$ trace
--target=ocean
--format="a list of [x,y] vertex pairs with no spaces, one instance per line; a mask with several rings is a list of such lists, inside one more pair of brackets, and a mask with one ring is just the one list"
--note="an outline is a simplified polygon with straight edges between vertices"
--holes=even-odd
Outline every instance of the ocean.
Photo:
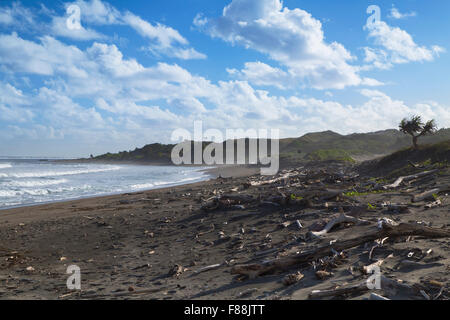
[[26,159],[0,159],[0,209],[29,205],[97,196],[131,192],[172,186],[206,180],[210,177],[202,171],[204,168],[164,166],[125,165],[86,163],[65,163],[48,160]]

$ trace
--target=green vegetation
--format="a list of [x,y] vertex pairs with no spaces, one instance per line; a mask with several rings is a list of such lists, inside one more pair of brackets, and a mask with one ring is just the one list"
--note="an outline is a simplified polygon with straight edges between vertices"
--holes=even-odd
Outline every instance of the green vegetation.
[[132,151],[123,151],[115,154],[109,153],[92,158],[95,160],[114,161],[122,161],[145,162],[152,162],[165,163],[170,161],[171,151],[174,145],[153,144],[144,146],[143,148],[137,148]]
[[[398,130],[386,130],[370,133],[343,135],[330,131],[315,133],[310,133],[298,138],[280,139],[280,161],[285,164],[295,164],[302,161],[326,161],[333,160],[344,161],[354,163],[354,156],[369,156],[390,153],[403,148],[408,154],[412,148],[405,149],[410,145],[410,139]],[[131,161],[155,163],[170,163],[170,159],[171,151],[174,145],[169,144],[167,145],[155,143],[130,151],[124,151],[117,153],[107,153],[90,159],[94,160],[121,161]],[[449,144],[450,138],[450,129],[441,129],[435,135],[429,136],[423,136],[420,140],[424,143],[445,143]],[[445,158],[441,150],[436,149],[431,151],[436,155],[421,160],[424,161],[431,158],[431,162],[436,163],[435,159],[441,159]],[[248,139],[246,141],[248,147]],[[204,142],[204,146],[208,143]]]
[[[416,173],[424,168],[431,169],[440,169],[449,167],[450,157],[450,139],[448,140],[431,145],[422,145],[415,149],[411,147],[400,150],[380,159],[364,165],[363,169],[373,175],[384,175],[386,179],[391,179]],[[418,164],[420,168],[414,168],[410,163]]]
[[319,161],[335,160],[354,163],[355,161],[349,154],[349,153],[344,150],[338,149],[326,149],[324,150],[319,150],[309,153],[305,158],[306,160]]

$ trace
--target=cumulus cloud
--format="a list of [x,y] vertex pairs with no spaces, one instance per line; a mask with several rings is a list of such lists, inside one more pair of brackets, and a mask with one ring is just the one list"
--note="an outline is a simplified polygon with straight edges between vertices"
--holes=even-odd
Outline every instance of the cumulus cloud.
[[52,18],[51,29],[51,33],[56,36],[64,37],[73,39],[77,40],[81,40],[85,41],[105,38],[105,36],[98,32],[90,28],[86,28],[81,25],[79,28],[75,29],[70,28],[67,26],[67,22],[68,16],[60,17],[56,17],[56,16]]
[[419,45],[414,41],[412,36],[407,32],[397,27],[393,27],[382,21],[380,21],[367,28],[369,32],[369,38],[373,40],[377,48],[372,48],[368,47],[364,48],[365,52],[365,62],[369,64],[369,68],[374,67],[382,69],[389,69],[395,64],[402,64],[410,62],[418,62],[433,61],[441,53],[445,51],[445,49],[436,45],[429,47]]
[[[257,90],[246,80],[220,81],[216,84],[201,76],[192,75],[189,71],[175,64],[159,63],[152,66],[145,66],[133,59],[127,59],[116,46],[96,42],[84,50],[62,43],[50,37],[46,37],[37,42],[22,39],[16,35],[5,35],[0,42],[1,58],[0,65],[33,74],[43,74],[41,69],[32,68],[33,64],[46,65],[46,75],[49,79],[37,94],[26,97],[24,93],[8,84],[1,86],[4,117],[8,114],[8,119],[15,117],[8,108],[7,102],[11,104],[28,101],[29,110],[40,108],[40,113],[50,126],[65,136],[81,134],[87,137],[89,132],[110,139],[106,133],[118,131],[122,127],[130,128],[121,139],[143,141],[151,135],[143,132],[150,126],[160,133],[158,139],[168,143],[171,130],[179,127],[190,128],[194,120],[203,120],[206,125],[213,128],[282,128],[283,136],[296,136],[309,131],[319,131],[325,128],[344,133],[358,132],[396,127],[397,120],[412,113],[441,114],[442,119],[450,119],[445,107],[434,104],[410,107],[401,101],[395,100],[379,91],[366,89],[361,92],[368,100],[359,106],[343,105],[338,102],[292,96],[276,96],[265,90]],[[259,62],[246,64],[246,77],[259,77],[261,70],[269,77],[290,77],[287,73]],[[13,54],[19,44],[26,55]],[[379,85],[375,80],[363,78],[367,85]],[[31,113],[16,116],[32,121]],[[77,98],[90,101],[82,105],[76,102]]]
[[[205,59],[206,55],[197,51],[193,48],[189,47],[189,41],[185,38],[176,30],[160,23],[153,24],[128,11],[121,12],[108,3],[100,0],[92,0],[88,1],[82,0],[78,0],[73,3],[79,7],[81,12],[81,21],[89,24],[98,25],[117,25],[128,26],[132,28],[143,37],[149,39],[149,45],[143,48],[157,56],[163,55],[184,60],[195,59]],[[71,37],[75,39],[82,40],[100,39],[103,36],[91,29],[82,28],[78,30],[68,30],[63,24],[66,18],[62,18],[54,17],[52,28],[55,34],[60,36]],[[71,5],[67,3],[66,7]]]
[[233,69],[227,69],[227,72],[231,75],[243,79],[247,80],[256,85],[265,86],[274,86],[281,89],[285,89],[290,88],[294,85],[295,77],[284,71],[278,68],[275,68],[269,65],[262,62],[256,61],[258,62],[249,62],[245,63],[245,67],[241,70]]
[[[318,89],[331,88],[341,89],[350,86],[361,85],[361,79],[358,73],[358,68],[349,64],[355,59],[347,49],[341,44],[336,42],[328,43],[325,39],[321,22],[305,11],[297,8],[291,10],[284,6],[280,0],[234,0],[223,9],[223,16],[213,19],[194,20],[194,24],[203,26],[211,36],[220,38],[234,45],[240,45],[263,53],[286,68],[288,72],[296,81]],[[248,72],[247,68],[242,71],[243,75]],[[268,68],[259,64],[260,68]]]
[[[424,102],[410,106],[377,90],[360,90],[365,102],[358,104],[346,105],[336,101],[294,96],[290,90],[281,95],[258,89],[254,86],[274,86],[280,89],[290,89],[299,79],[311,81],[311,77],[300,77],[295,65],[290,65],[291,61],[302,63],[296,54],[286,51],[270,53],[278,59],[275,67],[260,61],[245,63],[243,70],[227,69],[233,80],[213,82],[202,76],[193,74],[179,64],[163,62],[148,65],[124,54],[117,46],[99,40],[82,47],[67,44],[50,36],[43,36],[33,40],[22,38],[17,33],[0,34],[0,69],[7,76],[37,75],[43,81],[31,91],[0,78],[0,116],[2,123],[0,130],[4,144],[13,139],[61,139],[72,142],[88,155],[92,150],[105,151],[120,151],[111,149],[111,141],[115,142],[115,148],[142,145],[152,141],[169,143],[172,130],[179,128],[191,130],[194,120],[203,120],[206,128],[280,128],[283,137],[298,136],[307,132],[329,129],[342,133],[363,132],[396,127],[399,119],[416,113],[428,118],[438,118],[441,126],[450,126],[450,108],[434,102]],[[224,13],[234,15],[242,22],[266,15],[276,9],[280,12],[292,12],[278,6],[279,1],[272,1],[273,6],[264,6],[229,8]],[[188,43],[180,34],[169,32],[170,36],[153,39],[168,46],[184,46]],[[90,19],[99,23],[121,18],[112,11],[98,9],[98,19],[93,15]],[[378,86],[383,84],[374,79],[357,75],[361,86]],[[316,51],[305,50],[301,56],[307,59],[320,60]],[[315,30],[316,21],[305,14],[304,18],[313,23],[311,28]],[[329,47],[322,38],[317,45]],[[285,22],[286,16],[274,14]],[[154,32],[160,32],[150,28],[148,38]],[[236,38],[235,43],[248,40]],[[243,1],[241,5],[251,3]]]

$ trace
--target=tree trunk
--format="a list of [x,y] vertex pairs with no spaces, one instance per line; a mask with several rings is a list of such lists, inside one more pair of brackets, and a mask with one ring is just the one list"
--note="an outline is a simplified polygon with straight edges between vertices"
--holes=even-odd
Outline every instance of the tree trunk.
[[418,136],[413,136],[413,146],[416,151],[418,148]]

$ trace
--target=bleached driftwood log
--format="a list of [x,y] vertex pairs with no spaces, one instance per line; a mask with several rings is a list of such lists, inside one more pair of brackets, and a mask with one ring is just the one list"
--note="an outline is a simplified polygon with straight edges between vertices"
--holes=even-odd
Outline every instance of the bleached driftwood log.
[[282,176],[269,180],[255,181],[251,181],[248,183],[252,186],[260,186],[270,184],[272,184],[283,181],[284,184],[287,184],[289,177],[293,176],[295,175],[291,173],[287,173]]
[[394,183],[387,185],[383,186],[383,189],[387,190],[396,188],[400,186],[402,182],[406,182],[411,180],[421,178],[430,175],[439,171],[437,168],[436,170],[426,171],[416,174],[408,176],[403,176],[398,178]]
[[245,275],[254,278],[264,274],[268,274],[280,270],[285,270],[292,267],[308,263],[332,254],[332,249],[339,252],[344,250],[349,249],[374,240],[387,237],[394,238],[405,236],[421,236],[431,238],[443,238],[450,237],[450,230],[432,228],[417,224],[402,223],[398,225],[391,225],[380,220],[381,229],[375,229],[374,231],[366,233],[357,237],[344,240],[337,241],[324,246],[299,253],[295,255],[264,262],[259,264],[237,265],[232,268],[231,273]]
[[[312,299],[331,297],[360,293],[360,294],[371,290],[368,285],[366,280],[356,285],[345,287],[341,287],[336,289],[324,290],[314,290],[309,294],[309,298]],[[381,290],[388,292],[403,290],[412,295],[416,295],[420,290],[403,282],[404,281],[388,278],[382,275],[380,277]]]
[[363,272],[366,274],[370,274],[372,269],[373,270],[377,267],[379,268],[387,259],[392,258],[395,256],[392,254],[391,254],[384,259],[381,259],[367,266],[363,266]]
[[438,188],[434,188],[436,189],[429,190],[417,195],[413,196],[413,202],[417,202],[425,200],[431,198],[433,198],[433,195],[438,194],[441,190]]
[[207,272],[208,271],[217,269],[225,265],[223,264],[225,263],[220,263],[222,264],[215,264],[203,267],[195,271],[194,271],[193,275],[196,275],[203,272]]
[[334,219],[327,223],[323,230],[316,232],[309,232],[309,236],[310,235],[314,237],[320,237],[328,233],[332,228],[341,223],[347,223],[345,222],[354,223],[358,225],[366,224],[370,224],[370,222],[365,220],[360,219],[350,216],[343,214],[340,215],[340,216],[335,219]]
[[375,293],[371,293],[370,298],[369,296],[369,300],[392,300],[390,299],[385,297],[377,294]]

